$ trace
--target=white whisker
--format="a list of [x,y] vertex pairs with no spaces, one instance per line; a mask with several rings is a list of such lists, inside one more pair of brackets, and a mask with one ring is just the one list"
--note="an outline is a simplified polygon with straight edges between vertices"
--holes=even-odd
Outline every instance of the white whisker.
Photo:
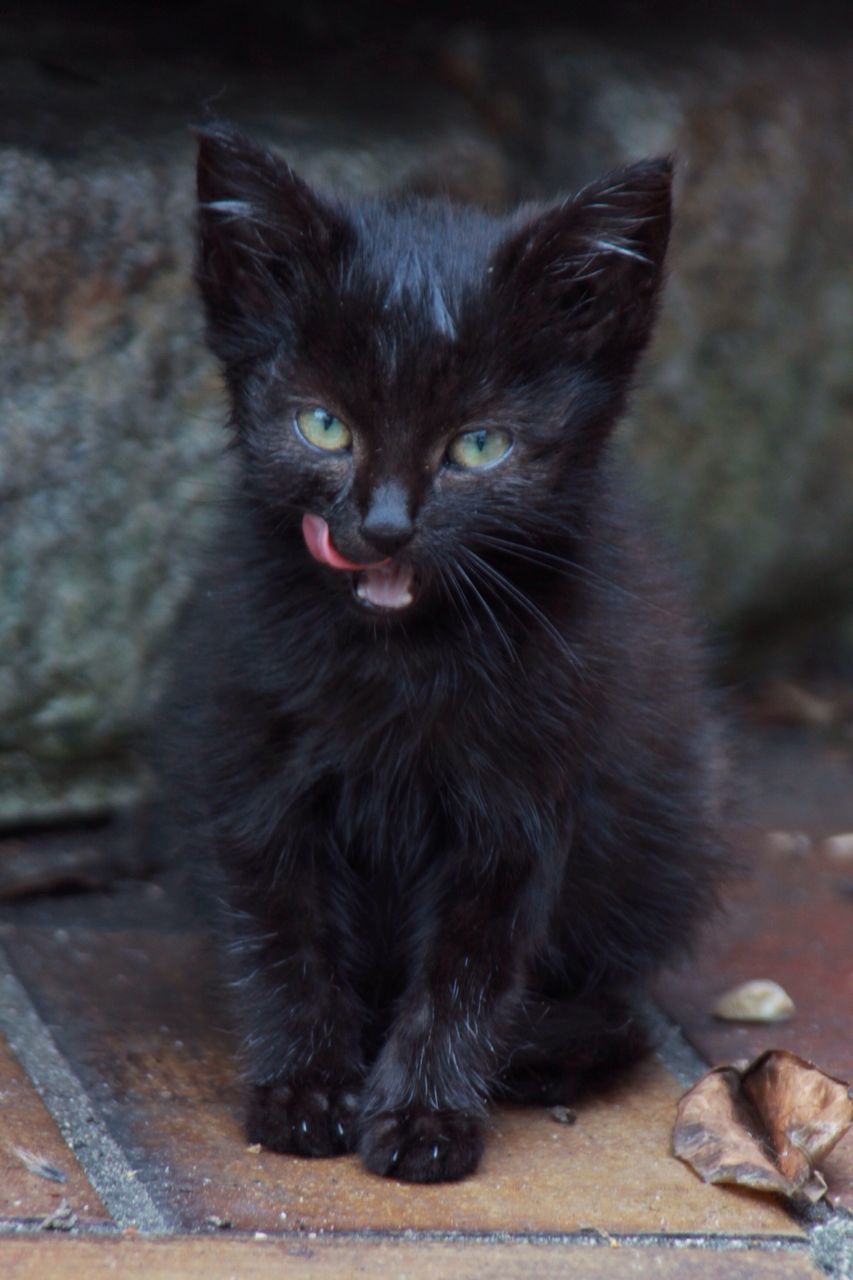
[[506,631],[499,621],[495,613],[478,588],[471,577],[457,560],[456,569],[477,597],[493,624],[511,660],[515,661],[517,657],[516,652],[511,640]]
[[494,586],[515,601],[525,612],[538,621],[559,647],[561,651],[578,673],[583,671],[583,667],[577,655],[551,620],[533,601],[503,574],[469,548],[463,548],[464,555],[479,567],[480,572],[490,578]]

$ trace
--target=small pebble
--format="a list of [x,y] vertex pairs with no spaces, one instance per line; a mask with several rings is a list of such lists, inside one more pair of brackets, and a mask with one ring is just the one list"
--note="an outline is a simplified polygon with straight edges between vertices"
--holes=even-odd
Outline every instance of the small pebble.
[[259,1154],[261,1151],[261,1143],[255,1143],[247,1146],[246,1149],[248,1153],[255,1154]]
[[726,1020],[762,1023],[788,1020],[795,1012],[795,1006],[790,997],[778,983],[768,979],[757,979],[742,984],[725,993],[717,1002],[713,1011],[715,1017]]
[[553,1119],[559,1123],[570,1125],[575,1123],[577,1119],[577,1113],[572,1109],[563,1105],[555,1105],[550,1109],[550,1113]]
[[834,835],[825,839],[822,843],[822,850],[827,857],[840,861],[853,860],[853,831]]

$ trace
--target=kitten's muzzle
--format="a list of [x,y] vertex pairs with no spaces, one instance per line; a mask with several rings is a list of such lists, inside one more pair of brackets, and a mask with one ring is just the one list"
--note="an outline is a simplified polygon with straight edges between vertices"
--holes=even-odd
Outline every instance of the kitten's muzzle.
[[352,575],[353,593],[360,604],[380,612],[394,611],[405,608],[415,600],[414,572],[411,566],[388,558],[372,563],[359,563],[346,559],[334,545],[327,522],[321,517],[307,512],[303,517],[302,530],[306,546],[312,558],[334,570],[347,571]]
[[409,507],[409,497],[404,487],[396,481],[386,481],[376,485],[371,494],[368,507],[360,526],[360,532],[363,539],[382,554],[393,556],[409,542],[414,532],[414,526]]

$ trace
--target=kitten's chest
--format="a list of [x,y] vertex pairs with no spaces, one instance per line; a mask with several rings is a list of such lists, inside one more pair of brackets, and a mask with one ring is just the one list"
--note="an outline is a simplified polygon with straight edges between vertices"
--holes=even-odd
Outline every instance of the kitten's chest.
[[353,738],[346,732],[332,761],[328,793],[335,801],[328,806],[324,819],[334,822],[336,842],[350,863],[371,876],[377,868],[393,866],[397,875],[410,875],[420,865],[434,859],[442,845],[446,822],[440,761],[441,753],[440,736],[406,714],[398,715]]
[[307,698],[303,687],[294,688],[295,712],[287,718],[290,740],[279,771],[280,785],[302,812],[307,802],[312,820],[333,836],[335,845],[368,865],[417,865],[435,860],[437,850],[467,842],[475,828],[485,837],[492,828],[519,829],[531,804],[552,807],[572,729],[565,710],[531,666],[516,663],[511,671],[444,650],[427,663],[409,649],[404,656],[378,643],[371,648],[355,646],[326,667],[326,678],[314,683]]

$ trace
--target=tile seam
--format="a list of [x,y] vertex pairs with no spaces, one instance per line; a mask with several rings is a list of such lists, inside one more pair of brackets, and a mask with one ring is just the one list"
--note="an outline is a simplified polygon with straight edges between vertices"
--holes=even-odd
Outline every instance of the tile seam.
[[[564,1233],[544,1232],[483,1232],[408,1230],[397,1232],[370,1229],[333,1231],[320,1229],[288,1232],[263,1231],[263,1238],[280,1242],[344,1243],[348,1242],[431,1243],[486,1245],[510,1244],[548,1247],[566,1245],[588,1248],[610,1248],[615,1240],[620,1246],[664,1250],[696,1249],[732,1252],[749,1250],[809,1254],[809,1242],[806,1237],[781,1235],[744,1235],[703,1233],[621,1233],[592,1229]],[[258,1236],[252,1229],[220,1231],[179,1229],[168,1234],[168,1239],[175,1240],[220,1238],[250,1242]],[[34,1219],[0,1219],[0,1235],[41,1234],[40,1224]],[[83,1224],[67,1234],[73,1238],[104,1235],[116,1237],[121,1235],[120,1228],[104,1224]]]
[[654,1054],[682,1088],[689,1089],[708,1071],[709,1065],[690,1043],[678,1023],[655,1001],[648,999],[642,1003],[642,1013],[654,1038]]

